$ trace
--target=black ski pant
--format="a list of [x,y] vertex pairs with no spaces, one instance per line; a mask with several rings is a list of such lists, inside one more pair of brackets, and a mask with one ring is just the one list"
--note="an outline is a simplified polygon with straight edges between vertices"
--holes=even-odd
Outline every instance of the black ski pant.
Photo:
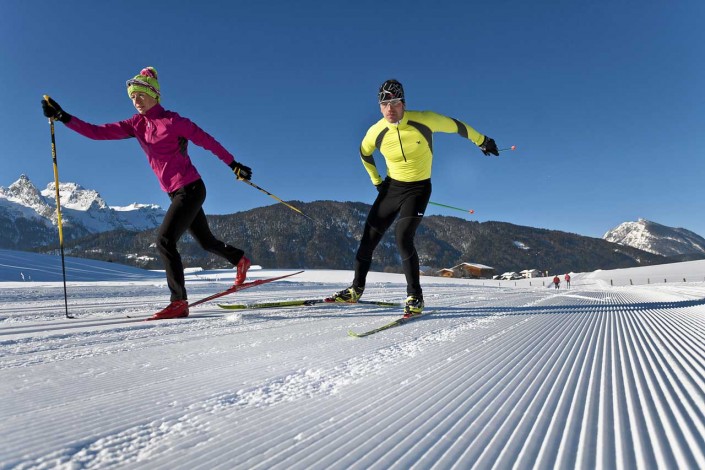
[[167,282],[171,295],[171,301],[188,299],[185,284],[184,269],[181,257],[177,249],[177,242],[187,230],[203,249],[226,259],[235,266],[242,257],[245,252],[216,239],[209,229],[208,222],[202,207],[206,197],[206,189],[203,181],[199,180],[168,194],[171,202],[162,223],[157,232],[157,247],[165,267]]
[[364,288],[373,257],[373,253],[386,231],[398,217],[395,232],[397,246],[401,257],[403,270],[407,283],[407,295],[422,296],[422,291],[420,283],[419,258],[414,243],[416,231],[421,222],[431,195],[431,179],[415,182],[399,182],[388,177],[379,187],[379,193],[368,215],[359,248],[356,255],[354,267],[355,275],[353,286]]

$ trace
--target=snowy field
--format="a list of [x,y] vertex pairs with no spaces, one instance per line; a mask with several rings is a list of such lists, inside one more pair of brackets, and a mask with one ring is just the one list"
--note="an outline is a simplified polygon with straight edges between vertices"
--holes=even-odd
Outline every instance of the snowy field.
[[[65,319],[59,258],[0,250],[0,437],[0,468],[276,469],[665,468],[705,468],[705,261],[656,267],[574,274],[571,289],[547,288],[548,279],[494,282],[422,277],[429,316],[366,338],[349,338],[347,330],[366,331],[398,317],[399,308],[330,305],[259,310],[225,310],[212,303],[195,307],[188,319],[142,322],[142,318],[164,306],[169,296],[162,275],[93,261],[67,259],[69,310],[77,319]],[[308,271],[295,277],[225,297],[226,302],[246,303],[325,296],[348,285],[353,273],[344,271]],[[406,286],[401,275],[371,273],[364,299],[402,301]],[[190,275],[189,292],[192,301],[227,287],[223,272],[201,272]],[[288,271],[251,271],[254,279]]]

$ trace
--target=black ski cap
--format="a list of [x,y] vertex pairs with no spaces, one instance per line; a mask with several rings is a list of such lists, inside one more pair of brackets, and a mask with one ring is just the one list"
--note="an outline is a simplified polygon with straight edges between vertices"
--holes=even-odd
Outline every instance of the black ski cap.
[[405,102],[404,92],[402,84],[398,81],[394,79],[387,80],[380,86],[378,94],[378,103],[395,99],[400,99],[404,104]]

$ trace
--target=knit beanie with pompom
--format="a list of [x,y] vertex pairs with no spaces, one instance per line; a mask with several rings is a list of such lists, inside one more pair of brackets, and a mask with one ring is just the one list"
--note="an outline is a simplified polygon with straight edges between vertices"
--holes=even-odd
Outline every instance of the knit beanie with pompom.
[[157,70],[153,67],[144,67],[139,74],[126,82],[127,88],[127,92],[130,97],[133,92],[143,92],[160,102],[160,88],[157,77]]

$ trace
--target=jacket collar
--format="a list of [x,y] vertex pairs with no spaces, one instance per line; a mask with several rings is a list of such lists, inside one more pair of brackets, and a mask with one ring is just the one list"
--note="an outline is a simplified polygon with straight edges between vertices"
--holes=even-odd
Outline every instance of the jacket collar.
[[158,117],[164,110],[164,108],[160,105],[162,104],[157,103],[157,104],[147,111],[147,112],[144,116],[151,119]]
[[382,119],[390,130],[403,127],[407,125],[409,116],[408,111],[405,111],[403,116],[401,120],[397,123],[388,123],[384,117]]

